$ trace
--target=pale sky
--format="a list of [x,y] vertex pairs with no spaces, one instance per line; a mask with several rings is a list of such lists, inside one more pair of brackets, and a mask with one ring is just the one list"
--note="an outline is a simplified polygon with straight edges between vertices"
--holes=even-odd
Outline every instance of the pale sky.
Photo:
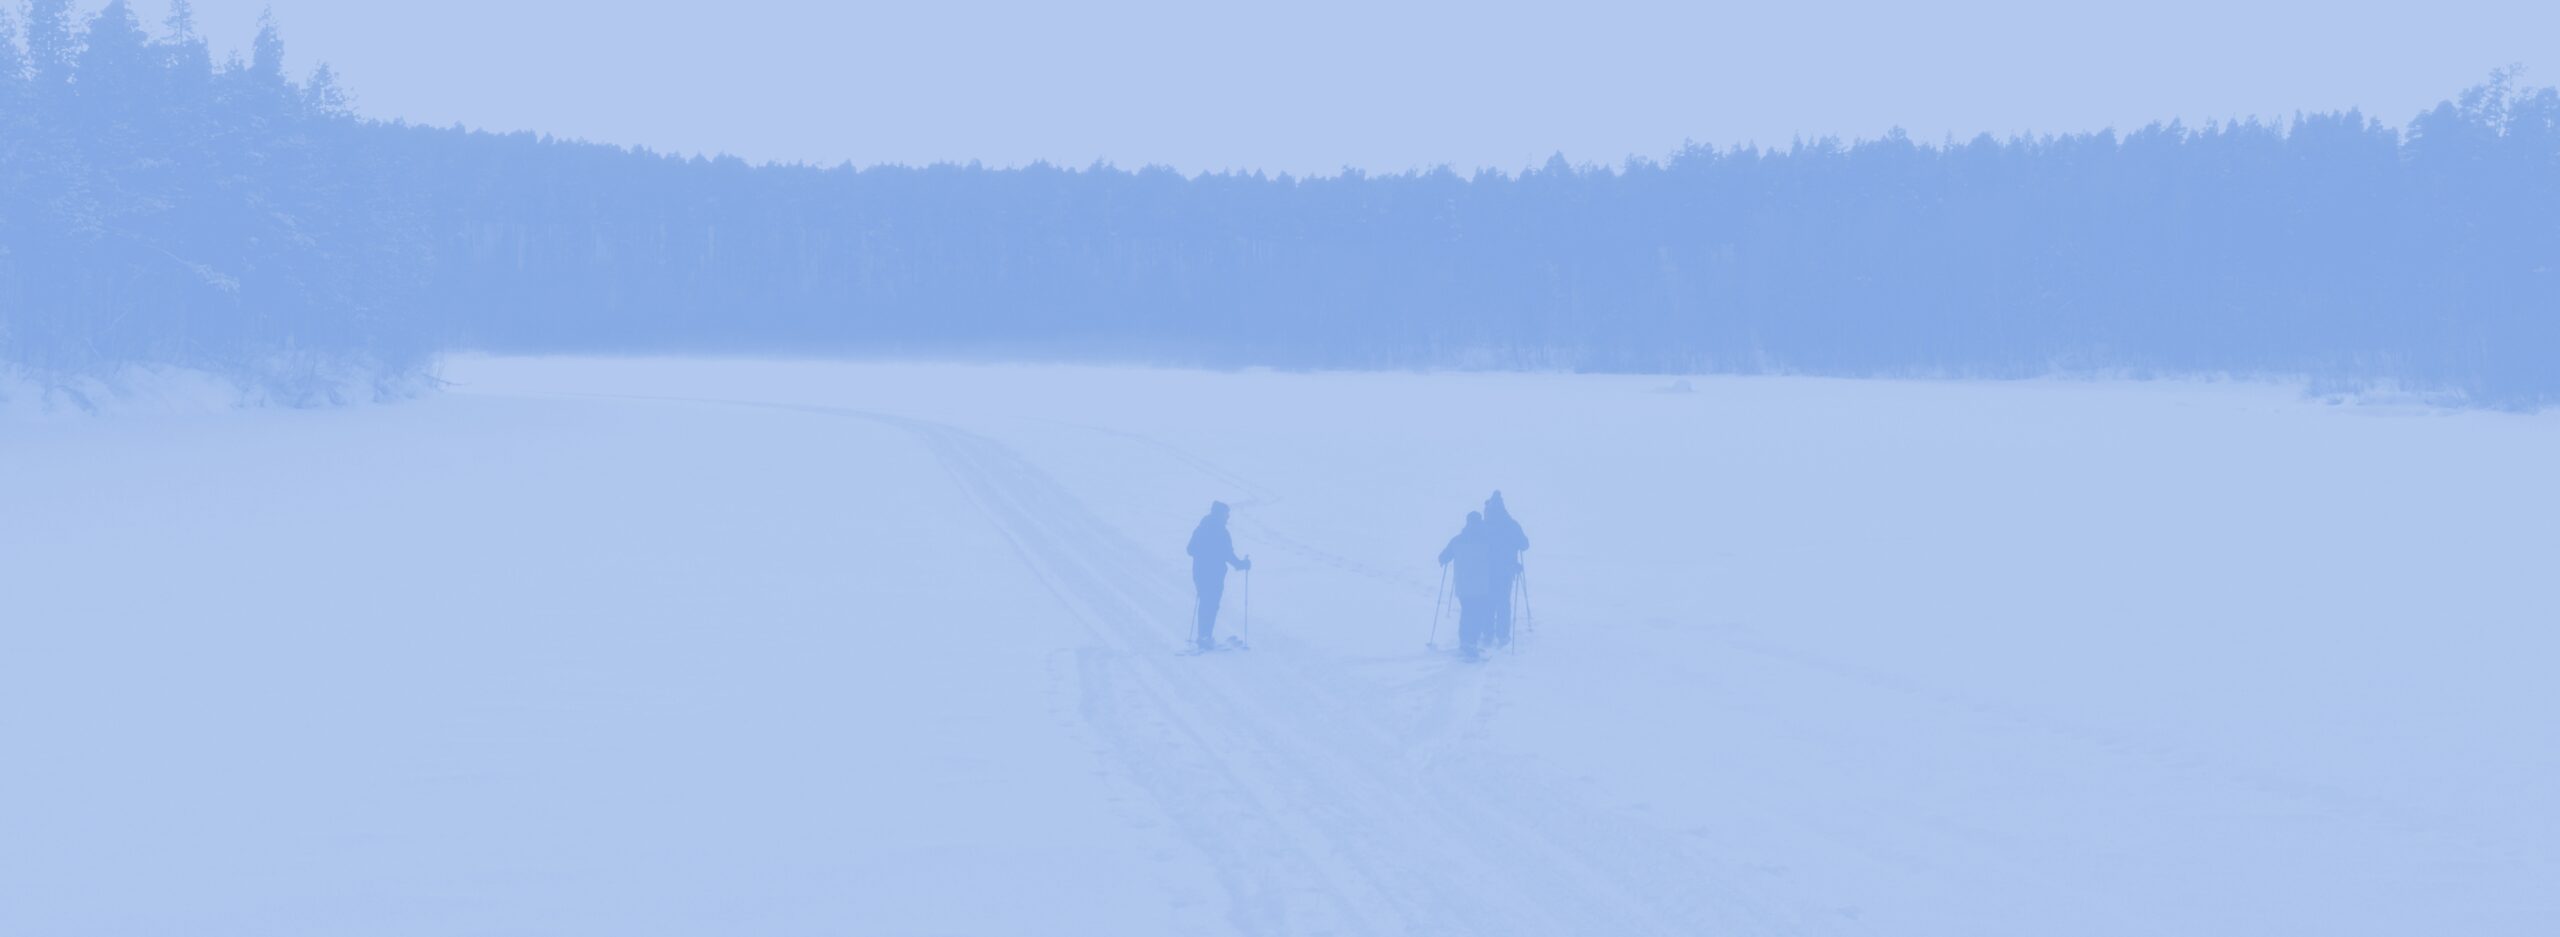
[[[1522,168],[1559,151],[1578,163],[1664,155],[1688,141],[1782,145],[1798,136],[1872,137],[1898,125],[1919,138],[2062,131],[2359,107],[2395,125],[2507,63],[2527,64],[2527,83],[2560,83],[2560,4],[2471,0],[2385,4],[2184,0],[2097,5],[1989,0],[1732,4],[1441,2],[915,2],[576,0],[197,0],[199,19],[218,50],[247,47],[259,6],[274,7],[296,72],[328,60],[365,114],[768,160],[867,164],[947,161],[1166,164],[1182,170],[1391,171],[1432,166]],[[155,26],[164,0],[133,0]]]

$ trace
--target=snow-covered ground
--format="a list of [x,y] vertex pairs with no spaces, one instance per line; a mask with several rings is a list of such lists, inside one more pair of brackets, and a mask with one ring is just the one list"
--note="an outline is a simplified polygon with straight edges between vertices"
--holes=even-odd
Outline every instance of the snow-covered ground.
[[[392,406],[0,424],[0,934],[1778,934],[1985,935],[2560,933],[2559,417],[2322,404],[2257,385],[1692,379],[1532,375],[1329,375],[833,363],[458,359],[446,394]],[[1521,650],[1475,667],[1427,652],[1442,541],[1496,487],[1526,524],[1534,630]],[[1235,504],[1238,548],[1254,557],[1248,654],[1175,657],[1189,590],[1181,543],[1211,498]]]

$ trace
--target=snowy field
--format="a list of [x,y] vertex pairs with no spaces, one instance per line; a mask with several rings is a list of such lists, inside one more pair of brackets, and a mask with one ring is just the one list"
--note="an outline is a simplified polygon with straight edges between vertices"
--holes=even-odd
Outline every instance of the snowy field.
[[[459,359],[446,392],[408,405],[0,423],[0,933],[19,935],[1269,934],[2542,935],[2560,932],[2560,417],[2326,404],[2256,385],[1693,379],[1531,375],[1332,375],[769,362]],[[1428,653],[1441,544],[1495,487],[1526,524],[1534,632],[1483,666]],[[1237,549],[1252,556],[1250,653],[1176,657],[1189,590],[1182,542],[1211,498],[1234,503]]]

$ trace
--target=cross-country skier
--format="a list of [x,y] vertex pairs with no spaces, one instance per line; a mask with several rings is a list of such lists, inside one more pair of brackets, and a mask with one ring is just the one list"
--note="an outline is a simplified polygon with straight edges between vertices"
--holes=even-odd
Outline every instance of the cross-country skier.
[[1452,538],[1439,556],[1440,564],[1454,566],[1452,577],[1459,602],[1459,638],[1461,657],[1476,660],[1490,633],[1490,619],[1509,580],[1500,576],[1500,560],[1483,514],[1470,511],[1460,533]]
[[1487,500],[1484,511],[1486,550],[1495,557],[1494,570],[1500,581],[1493,597],[1494,608],[1489,609],[1491,616],[1485,622],[1485,643],[1492,646],[1508,646],[1512,637],[1514,587],[1524,568],[1520,555],[1530,547],[1522,527],[1509,513],[1501,492],[1497,490]]
[[1251,560],[1236,556],[1227,526],[1229,507],[1224,502],[1212,502],[1208,514],[1201,520],[1189,539],[1186,551],[1192,559],[1192,572],[1198,596],[1196,646],[1201,652],[1215,649],[1213,630],[1221,599],[1227,569],[1250,570]]

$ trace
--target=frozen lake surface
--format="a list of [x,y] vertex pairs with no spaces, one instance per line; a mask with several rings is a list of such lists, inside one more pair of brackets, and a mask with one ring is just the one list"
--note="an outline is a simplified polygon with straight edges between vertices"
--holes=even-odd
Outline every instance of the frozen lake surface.
[[[1134,369],[731,361],[465,358],[448,363],[446,393],[391,406],[0,424],[0,752],[0,932],[15,934],[1238,934],[2519,935],[2560,933],[2559,417],[2330,404],[2245,384],[1858,381],[1533,375],[1230,374]],[[1472,666],[1429,651],[1441,543],[1497,487],[1528,528],[1533,627],[1518,650]],[[1176,657],[1190,594],[1182,541],[1212,498],[1234,504],[1237,549],[1253,557],[1250,653]]]

